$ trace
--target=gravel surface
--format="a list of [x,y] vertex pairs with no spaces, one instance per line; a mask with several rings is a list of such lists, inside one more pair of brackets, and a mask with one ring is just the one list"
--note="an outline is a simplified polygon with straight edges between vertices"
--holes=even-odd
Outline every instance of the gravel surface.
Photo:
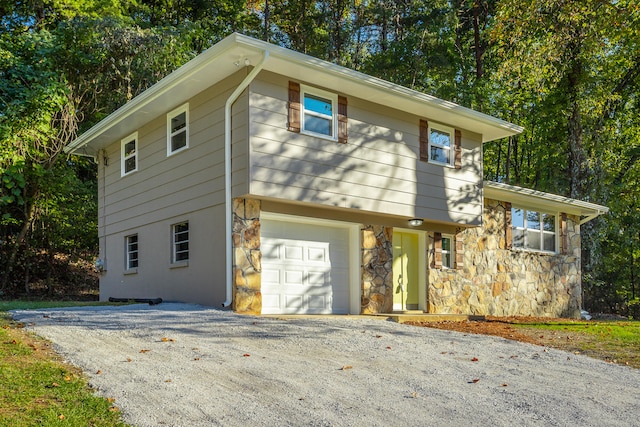
[[56,350],[73,364],[81,367],[101,396],[114,398],[126,421],[135,426],[415,426],[436,425],[475,426],[640,426],[640,371],[552,349],[498,338],[409,326],[364,316],[286,318],[252,317],[195,305],[165,303],[158,306],[136,305],[112,307],[87,307],[13,312],[14,318],[54,343]]

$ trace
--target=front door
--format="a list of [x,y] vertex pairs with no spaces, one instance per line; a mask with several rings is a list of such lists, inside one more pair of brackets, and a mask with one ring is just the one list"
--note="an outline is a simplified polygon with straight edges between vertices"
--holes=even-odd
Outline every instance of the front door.
[[419,309],[419,252],[419,234],[404,232],[394,229],[393,236],[393,311],[415,310]]

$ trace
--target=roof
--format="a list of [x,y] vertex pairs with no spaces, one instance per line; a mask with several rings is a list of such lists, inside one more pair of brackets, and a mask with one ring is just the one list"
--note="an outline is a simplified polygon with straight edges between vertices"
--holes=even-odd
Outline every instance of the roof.
[[313,85],[339,90],[341,94],[353,96],[424,117],[456,127],[473,131],[481,134],[484,142],[495,140],[522,132],[523,128],[508,122],[447,101],[322,60],[240,34],[234,33],[213,46],[179,68],[118,109],[73,141],[65,148],[65,152],[95,156],[99,150],[135,131],[151,120],[177,107],[198,93],[248,65],[255,65],[262,59],[265,51],[269,51],[269,58],[264,65],[264,69]]
[[496,200],[508,201],[514,204],[532,208],[554,212],[561,212],[582,217],[580,225],[598,216],[610,212],[608,207],[588,202],[553,194],[492,181],[484,181],[483,185],[484,189],[484,197]]

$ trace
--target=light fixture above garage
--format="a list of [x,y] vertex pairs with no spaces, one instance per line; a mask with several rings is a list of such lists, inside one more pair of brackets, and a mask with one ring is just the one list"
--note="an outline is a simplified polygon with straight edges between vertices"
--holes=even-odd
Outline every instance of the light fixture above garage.
[[423,219],[417,218],[413,218],[408,221],[408,224],[413,227],[417,227],[422,225],[423,223]]

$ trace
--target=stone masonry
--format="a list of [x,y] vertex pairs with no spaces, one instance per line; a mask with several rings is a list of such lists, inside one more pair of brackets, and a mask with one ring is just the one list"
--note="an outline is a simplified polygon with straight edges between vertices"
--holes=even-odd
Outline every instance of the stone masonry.
[[428,269],[428,312],[504,316],[578,317],[581,304],[581,283],[579,218],[567,214],[563,234],[558,236],[562,250],[557,254],[548,254],[514,249],[510,249],[508,228],[505,221],[508,204],[486,199],[482,227],[462,230],[464,256],[462,269]]
[[362,228],[361,236],[362,242],[361,254],[362,269],[361,267],[362,281],[361,314],[367,314],[384,313],[391,312],[393,307],[393,275],[392,271],[393,259],[393,227],[373,226],[369,225]]
[[260,314],[262,307],[261,282],[260,218],[260,201],[239,198],[233,200],[233,232],[232,236],[233,246],[233,308],[235,312],[246,314]]

